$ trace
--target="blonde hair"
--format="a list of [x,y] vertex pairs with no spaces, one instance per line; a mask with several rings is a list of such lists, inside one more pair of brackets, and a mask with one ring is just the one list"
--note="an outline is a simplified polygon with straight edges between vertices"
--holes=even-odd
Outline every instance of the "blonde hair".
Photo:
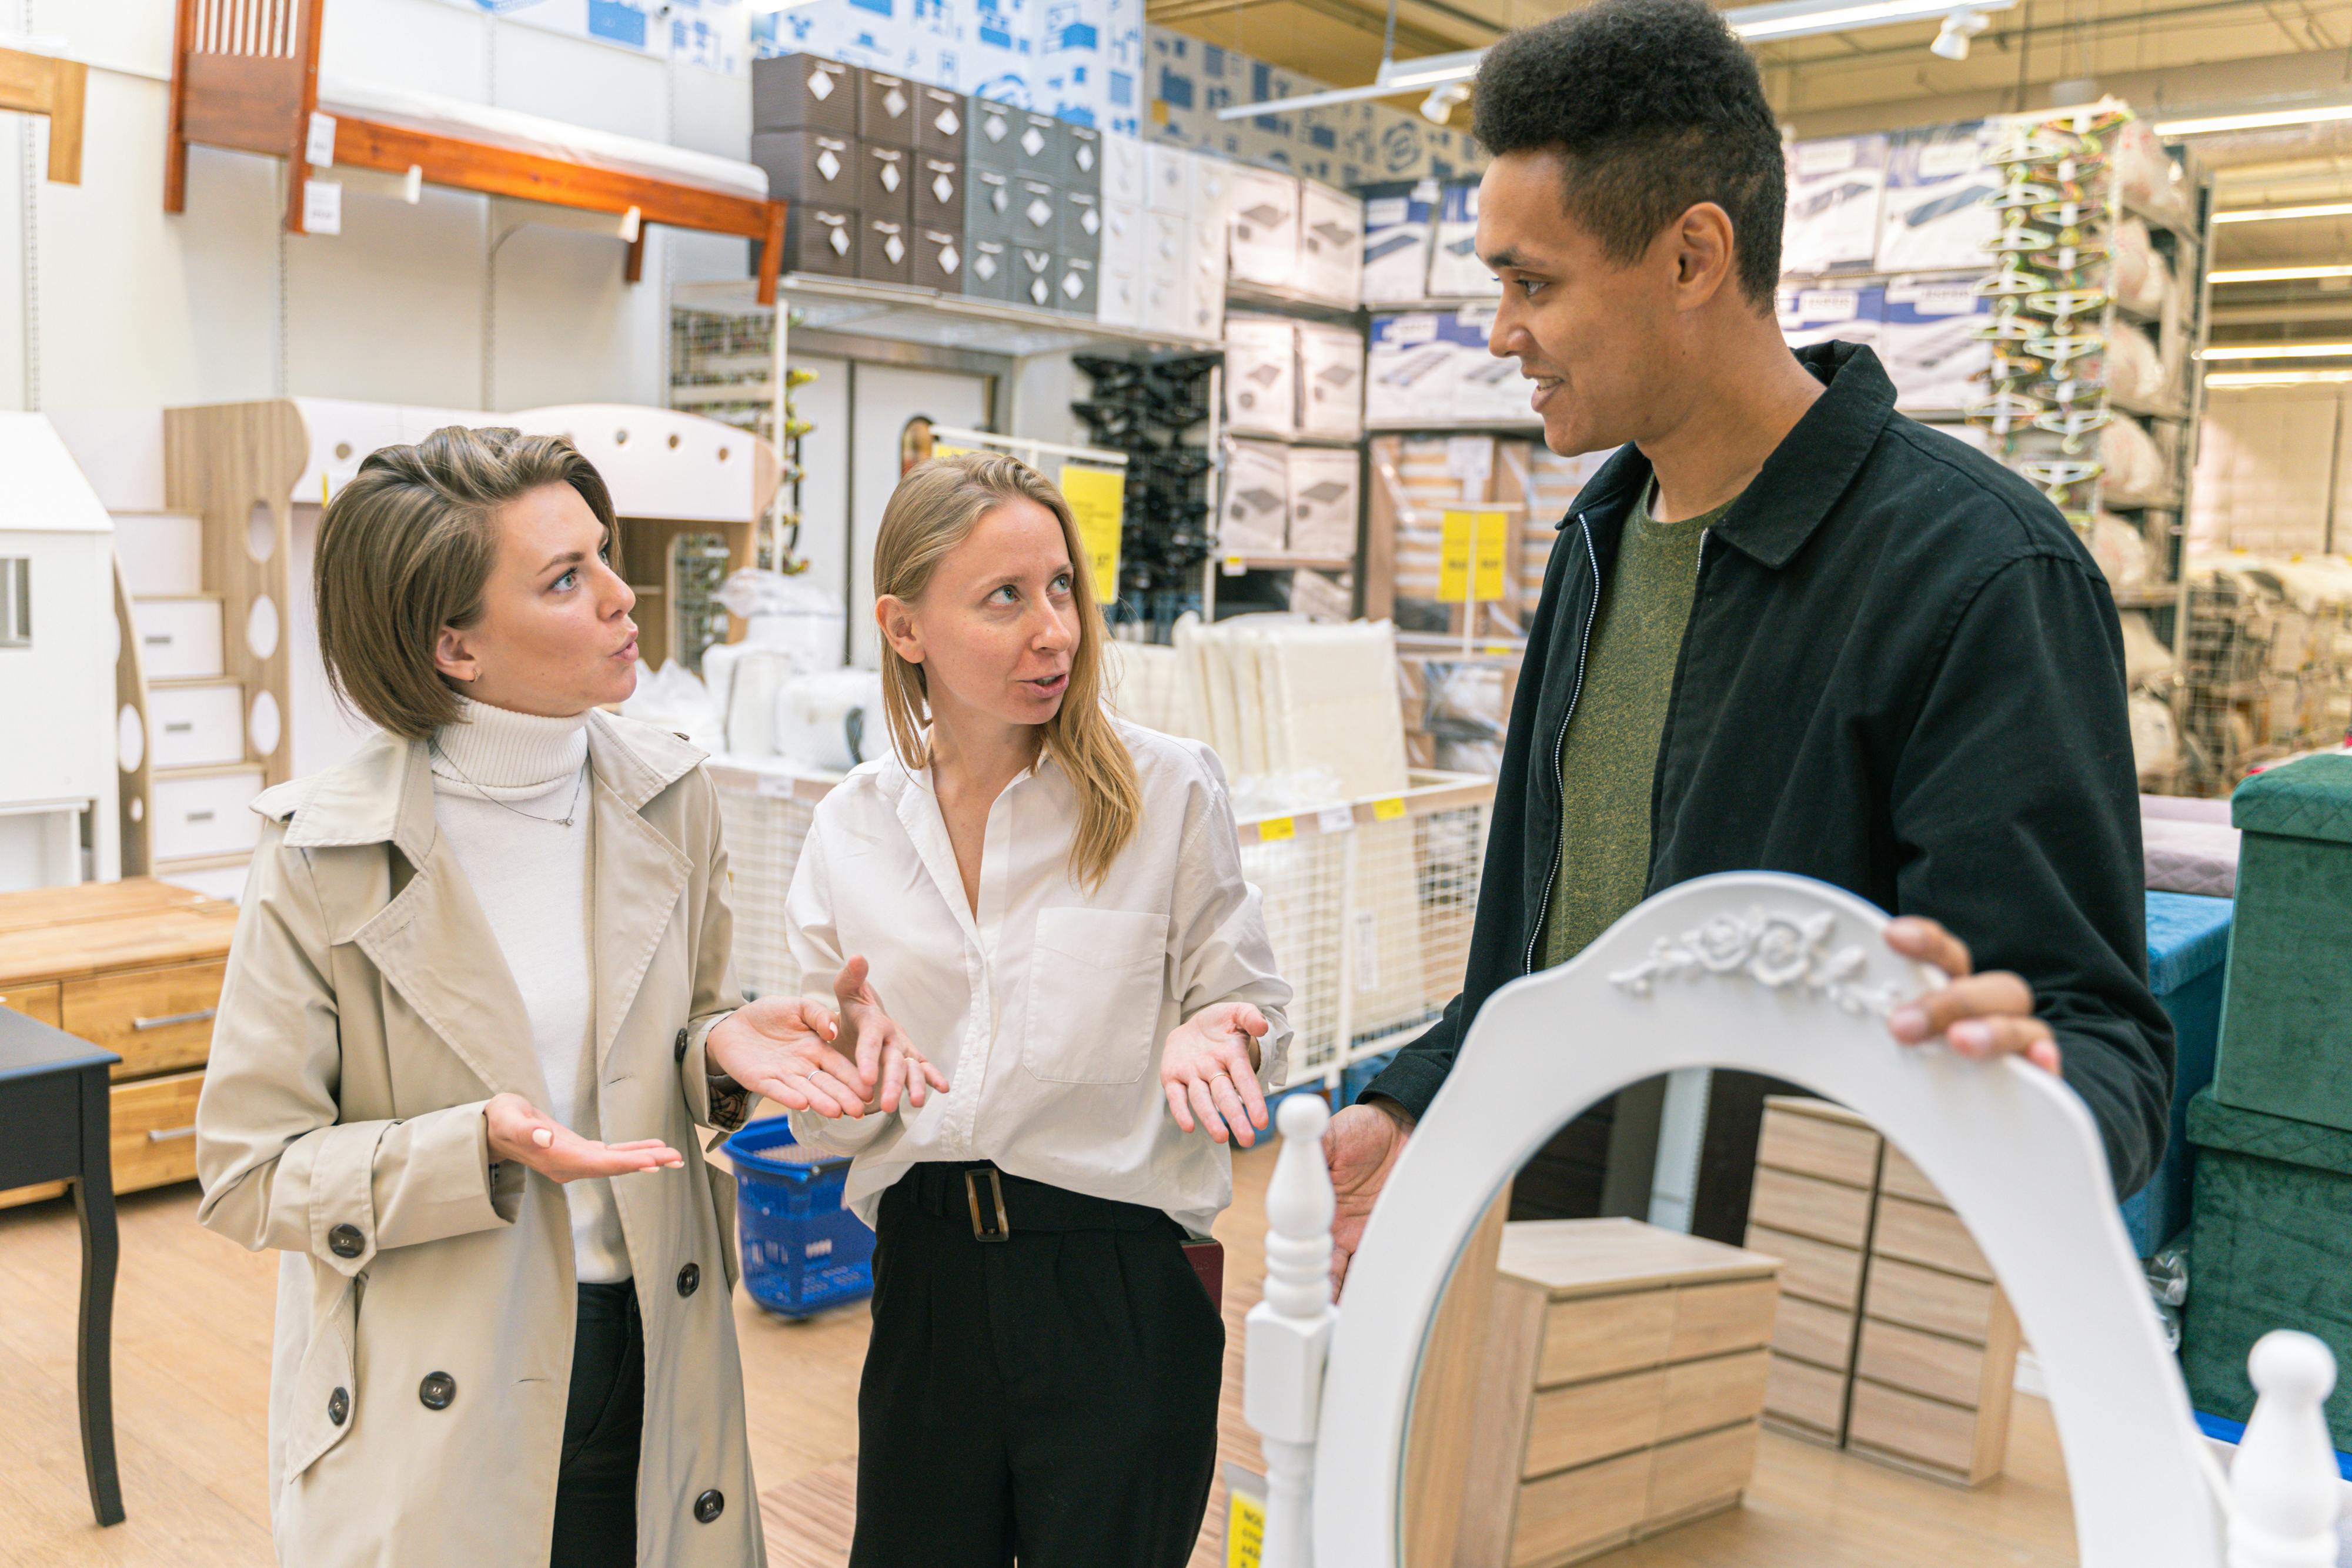
[[423,740],[460,715],[459,699],[435,664],[435,643],[443,626],[467,628],[482,612],[484,589],[497,555],[497,508],[544,485],[569,485],[612,537],[616,522],[607,487],[592,464],[568,440],[499,427],[472,429],[450,425],[415,444],[383,447],[370,455],[323,511],[315,551],[314,585],[318,643],[332,689],[349,706],[393,735]]
[[[875,546],[874,592],[912,603],[923,593],[940,560],[967,539],[983,515],[1007,502],[1027,499],[1050,511],[1059,523],[1070,555],[1078,627],[1065,697],[1056,716],[1043,726],[1044,752],[1072,779],[1079,798],[1079,818],[1071,856],[1076,879],[1097,888],[1135,835],[1141,809],[1134,762],[1101,703],[1104,629],[1086,549],[1069,506],[1055,486],[1024,462],[1002,454],[974,452],[934,459],[908,472],[886,506]],[[926,676],[922,665],[902,659],[886,639],[881,652],[885,707],[894,747],[907,768],[919,770],[930,763],[922,731],[929,716]]]

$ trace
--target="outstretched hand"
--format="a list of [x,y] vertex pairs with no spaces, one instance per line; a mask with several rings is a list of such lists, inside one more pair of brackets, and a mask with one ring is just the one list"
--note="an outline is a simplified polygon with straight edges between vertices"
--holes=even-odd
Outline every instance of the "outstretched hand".
[[1206,1007],[1170,1033],[1163,1052],[1160,1078],[1169,1106],[1177,1124],[1187,1134],[1203,1127],[1218,1144],[1234,1140],[1245,1148],[1254,1146],[1256,1132],[1269,1126],[1268,1112],[1257,1081],[1255,1040],[1267,1034],[1270,1025],[1259,1009],[1248,1004],[1230,1002]]
[[1342,1284],[1371,1211],[1410,1136],[1411,1126],[1400,1108],[1394,1112],[1375,1104],[1358,1103],[1343,1108],[1331,1118],[1322,1142],[1335,1197],[1330,1270],[1335,1295]]
[[619,1176],[654,1169],[682,1166],[683,1155],[657,1138],[607,1144],[583,1137],[543,1113],[520,1094],[501,1092],[486,1103],[483,1113],[492,1160],[517,1162],[561,1184],[586,1178]]
[[950,1081],[917,1050],[899,1025],[890,1018],[872,983],[868,961],[853,955],[836,976],[834,988],[843,1032],[839,1049],[855,1059],[856,1071],[869,1092],[879,1088],[878,1106],[884,1113],[898,1110],[902,1096],[912,1109],[923,1108],[929,1092],[948,1092]]
[[861,1080],[856,1064],[834,1044],[840,1029],[830,1009],[810,998],[770,997],[749,1002],[712,1027],[705,1046],[706,1061],[745,1088],[793,1110],[811,1112],[830,1118],[862,1116],[872,1084]]
[[2050,1026],[2035,1015],[2032,988],[2017,974],[2002,971],[1975,974],[1969,948],[1936,920],[1908,915],[1890,922],[1884,934],[1888,947],[1904,956],[1933,967],[1950,977],[1950,984],[1895,1009],[1887,1018],[1891,1034],[1904,1044],[1920,1044],[1941,1035],[1958,1054],[1973,1057],[2018,1056],[2054,1075],[2061,1071],[2061,1053]]

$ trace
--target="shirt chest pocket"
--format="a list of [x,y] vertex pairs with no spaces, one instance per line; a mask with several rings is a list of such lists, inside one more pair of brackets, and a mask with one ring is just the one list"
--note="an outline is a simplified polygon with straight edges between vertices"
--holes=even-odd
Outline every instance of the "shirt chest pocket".
[[1023,1063],[1032,1076],[1045,1082],[1110,1085],[1132,1083],[1140,1078],[1151,1059],[1162,998],[1168,919],[1162,915],[1080,908],[1048,909],[1038,915],[1028,999]]

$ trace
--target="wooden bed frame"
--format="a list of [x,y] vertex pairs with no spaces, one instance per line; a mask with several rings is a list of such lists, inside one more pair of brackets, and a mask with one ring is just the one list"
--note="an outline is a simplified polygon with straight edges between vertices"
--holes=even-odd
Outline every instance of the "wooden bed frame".
[[0,110],[46,116],[51,122],[46,177],[53,183],[79,184],[87,66],[82,62],[0,47]]
[[[187,148],[194,143],[284,158],[289,162],[285,223],[288,232],[303,234],[308,134],[318,102],[318,63],[323,0],[177,0],[163,207],[170,213],[184,210]],[[786,204],[691,183],[531,153],[449,131],[437,132],[342,113],[335,117],[332,162],[404,176],[412,168],[435,185],[619,215],[637,212],[640,227],[628,247],[625,276],[633,283],[642,277],[645,225],[659,224],[761,241],[758,300],[773,305],[783,248]]]

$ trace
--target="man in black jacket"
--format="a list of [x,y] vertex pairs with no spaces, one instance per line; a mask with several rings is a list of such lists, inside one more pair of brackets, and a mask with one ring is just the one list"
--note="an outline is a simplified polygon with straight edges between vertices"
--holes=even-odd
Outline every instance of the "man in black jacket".
[[[1648,894],[1712,872],[1766,868],[1833,882],[1896,914],[1888,944],[1955,977],[1953,985],[1888,1019],[1896,1039],[1985,1057],[2014,1053],[2064,1077],[2095,1116],[2118,1191],[2137,1191],[2163,1147],[2170,1088],[2172,1032],[2146,984],[2141,852],[2117,615],[2099,570],[2056,510],[2032,486],[1967,444],[1895,414],[1892,383],[1869,349],[1836,343],[1790,354],[1773,312],[1785,186],[1781,143],[1754,63],[1703,0],[1601,0],[1496,45],[1476,79],[1475,135],[1495,156],[1482,184],[1477,248],[1505,285],[1489,347],[1518,361],[1555,453],[1619,449],[1561,521],[1510,716],[1464,993],[1333,1122],[1326,1146],[1339,1199],[1335,1270],[1342,1272],[1387,1173],[1441,1086],[1486,997],[1532,970],[1568,960]],[[1759,1082],[1717,1073],[1707,1138],[1752,1152]]]

